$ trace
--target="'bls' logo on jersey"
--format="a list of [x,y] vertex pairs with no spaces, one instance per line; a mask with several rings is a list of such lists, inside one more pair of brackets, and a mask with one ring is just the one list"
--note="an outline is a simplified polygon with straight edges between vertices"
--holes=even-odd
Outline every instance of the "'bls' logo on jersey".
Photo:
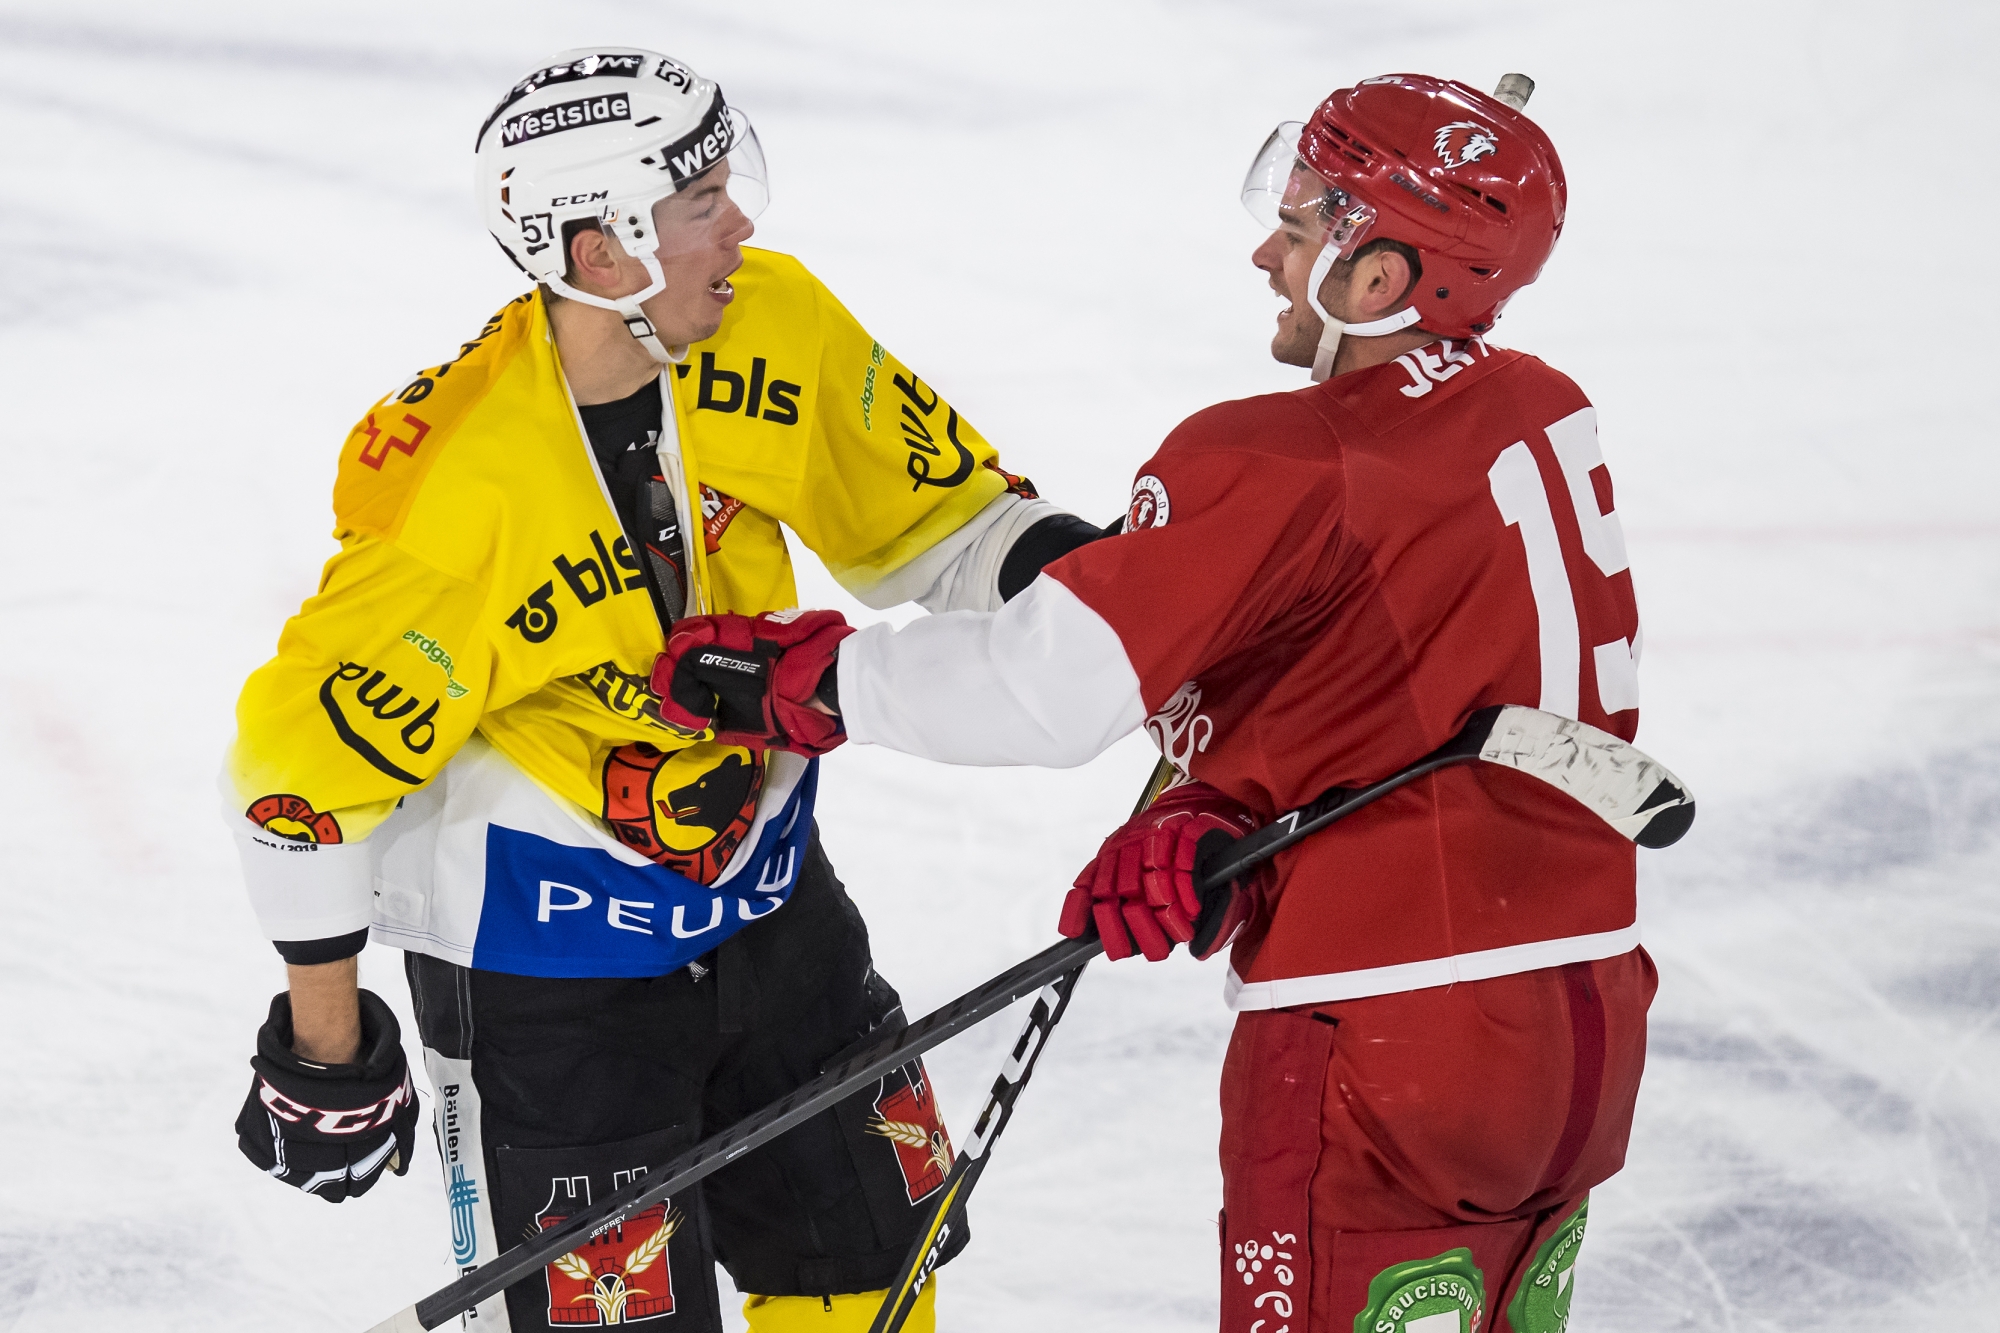
[[[732,414],[740,411],[748,417],[786,426],[798,424],[800,412],[795,398],[802,390],[801,384],[781,379],[767,379],[767,360],[761,356],[753,358],[746,378],[745,374],[718,368],[715,353],[705,352],[701,355],[696,409]],[[684,363],[676,368],[677,376],[684,378],[691,369]]]
[[[592,530],[588,538],[593,555],[584,555],[574,559],[558,553],[550,563],[578,603],[586,610],[610,597],[645,588],[645,576],[625,537],[618,535],[608,547],[600,531]],[[531,644],[539,644],[551,638],[561,618],[554,602],[556,583],[552,579],[535,588],[503,623]]]

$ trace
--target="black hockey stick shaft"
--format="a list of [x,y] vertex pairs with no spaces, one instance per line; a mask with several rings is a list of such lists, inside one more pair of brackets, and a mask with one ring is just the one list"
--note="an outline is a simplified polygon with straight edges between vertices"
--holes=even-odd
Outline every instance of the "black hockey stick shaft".
[[[967,1203],[1056,1023],[1066,1010],[1087,959],[1042,990],[989,1095],[970,1141],[957,1159],[928,1220],[879,1309],[869,1333],[898,1333],[934,1272],[955,1228],[962,1226]],[[1426,773],[1478,758],[1502,709],[1495,707],[1478,711],[1451,741],[1379,782],[1357,789],[1335,788],[1233,844],[1210,865],[1204,865],[1195,889],[1202,901],[1252,867]],[[1135,814],[1151,803],[1172,773],[1162,761],[1137,806]]]
[[[1063,1015],[1091,954],[1041,990],[991,1089],[966,1147],[960,1152],[896,1279],[889,1285],[869,1333],[899,1333],[948,1247],[955,1227],[962,1227],[967,1200],[990,1157],[988,1152],[1003,1131],[1052,1031]],[[1153,802],[1175,775],[1174,769],[1164,758],[1157,762],[1134,807],[1135,816]]]
[[1478,759],[1504,708],[1496,706],[1475,711],[1457,735],[1426,755],[1378,782],[1359,788],[1332,788],[1303,806],[1281,815],[1270,824],[1233,842],[1226,849],[1198,867],[1202,875],[1195,889],[1202,899],[1251,868],[1327,826],[1420,777],[1446,767]]
[[852,1093],[1072,970],[1102,950],[1096,940],[1064,940],[1022,962],[875,1045],[861,1051],[758,1112],[609,1195],[598,1204],[518,1245],[376,1327],[382,1330],[433,1329],[536,1272],[590,1238],[689,1187],[729,1163],[834,1105]]
[[[1098,939],[1061,940],[874,1046],[863,1050],[756,1113],[607,1196],[593,1206],[523,1242],[375,1327],[369,1333],[405,1333],[434,1329],[539,1270],[587,1240],[704,1179],[713,1172],[836,1104],[848,1095],[1082,965],[1103,950]],[[1476,758],[1500,711],[1482,709],[1453,740],[1384,780],[1361,789],[1334,789],[1235,844],[1204,873],[1197,887],[1203,897],[1279,851],[1427,772]],[[1164,763],[1157,767],[1137,808],[1143,809],[1157,794],[1167,773]],[[956,1198],[961,1202],[969,1190],[962,1186]]]
[[890,1285],[869,1333],[899,1333],[940,1262],[955,1232],[963,1227],[966,1202],[990,1158],[990,1151],[1011,1117],[1017,1099],[1028,1082],[1050,1034],[1065,1013],[1089,957],[1045,986],[1036,998],[1022,1030],[995,1081],[967,1144],[962,1148],[896,1280]]

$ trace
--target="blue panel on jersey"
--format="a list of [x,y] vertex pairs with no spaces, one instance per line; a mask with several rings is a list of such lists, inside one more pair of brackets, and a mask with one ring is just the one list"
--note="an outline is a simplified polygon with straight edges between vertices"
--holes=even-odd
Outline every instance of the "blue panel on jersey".
[[651,977],[675,970],[710,950],[751,921],[778,909],[790,897],[810,839],[818,766],[814,760],[778,816],[768,821],[755,846],[738,850],[737,856],[749,858],[727,884],[714,890],[658,865],[632,866],[599,849],[560,844],[534,834],[497,825],[488,826],[485,894],[471,965],[476,968],[542,977]]

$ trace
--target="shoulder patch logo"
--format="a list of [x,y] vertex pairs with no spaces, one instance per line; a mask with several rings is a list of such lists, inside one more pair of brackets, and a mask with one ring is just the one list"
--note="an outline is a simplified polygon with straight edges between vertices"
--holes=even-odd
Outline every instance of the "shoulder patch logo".
[[402,423],[412,429],[413,434],[406,439],[391,433],[384,439],[384,430],[377,426],[374,415],[371,411],[358,429],[367,438],[358,456],[361,463],[377,471],[381,470],[391,451],[398,451],[414,457],[416,450],[430,431],[430,425],[413,414],[403,414]]
[[265,796],[252,803],[244,813],[251,822],[265,831],[294,842],[317,845],[338,844],[342,842],[342,833],[334,814],[317,812],[302,796],[279,793]]
[[1165,526],[1170,518],[1170,502],[1165,484],[1155,476],[1146,473],[1135,481],[1124,526],[1125,532]]
[[1455,121],[1440,126],[1434,134],[1434,149],[1445,167],[1456,168],[1468,165],[1498,152],[1499,144],[1496,132],[1475,122]]

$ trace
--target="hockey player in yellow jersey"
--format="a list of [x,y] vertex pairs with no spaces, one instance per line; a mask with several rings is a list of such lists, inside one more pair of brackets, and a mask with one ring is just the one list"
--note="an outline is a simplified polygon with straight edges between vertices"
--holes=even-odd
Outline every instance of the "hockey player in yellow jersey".
[[[991,610],[1096,529],[1042,501],[935,389],[882,347],[796,259],[744,246],[768,187],[755,131],[713,84],[671,58],[634,47],[566,52],[515,85],[479,132],[477,187],[489,230],[538,286],[505,306],[448,360],[417,375],[365,413],[342,446],[334,495],[338,554],[242,694],[224,785],[253,905],[289,972],[258,1039],[255,1080],[236,1127],[245,1156],[280,1180],[337,1202],[410,1165],[417,1105],[392,1014],[356,981],[355,958],[368,940],[403,948],[436,1105],[455,1263],[468,1269],[793,1087],[874,1027],[904,1021],[893,989],[870,966],[865,928],[818,845],[813,819],[817,761],[729,745],[667,725],[646,682],[668,626],[685,613],[784,609],[797,603],[782,525],[869,605]],[[713,1262],[729,1268],[754,1329],[865,1329],[943,1173],[880,1125],[944,1126],[920,1063],[713,1176],[699,1194],[628,1221],[481,1308],[478,1327],[526,1330],[682,1316],[679,1327],[720,1328]]]

